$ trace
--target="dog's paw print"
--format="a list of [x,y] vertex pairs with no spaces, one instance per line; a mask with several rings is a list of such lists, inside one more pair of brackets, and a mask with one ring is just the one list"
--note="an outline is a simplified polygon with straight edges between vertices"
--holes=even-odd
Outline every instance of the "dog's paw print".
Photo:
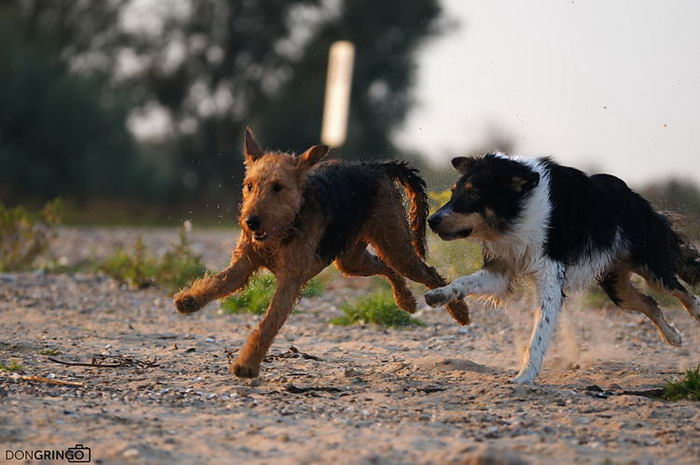
[[259,374],[259,366],[246,365],[240,362],[236,361],[229,366],[229,372],[240,378],[256,378]]
[[187,295],[177,298],[175,302],[177,310],[181,313],[185,314],[189,314],[199,310],[200,306],[196,299],[193,296]]

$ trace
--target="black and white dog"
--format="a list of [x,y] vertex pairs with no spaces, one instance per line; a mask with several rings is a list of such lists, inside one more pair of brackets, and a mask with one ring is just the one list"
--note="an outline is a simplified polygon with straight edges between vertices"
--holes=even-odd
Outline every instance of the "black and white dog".
[[649,203],[617,177],[603,174],[589,176],[576,169],[559,165],[548,158],[532,159],[510,158],[500,154],[489,154],[482,158],[454,158],[451,164],[462,174],[453,189],[451,199],[428,219],[429,226],[444,240],[475,237],[482,243],[485,266],[473,274],[455,279],[451,284],[428,292],[425,297],[430,306],[439,306],[467,297],[498,297],[508,292],[512,279],[517,275],[531,276],[536,285],[540,308],[536,314],[533,331],[520,371],[512,382],[532,383],[540,371],[544,356],[555,329],[566,291],[585,288],[595,279],[615,304],[624,310],[642,312],[652,321],[664,341],[674,346],[681,345],[681,335],[666,319],[654,299],[638,291],[630,281],[631,273],[639,274],[652,286],[677,298],[694,318],[700,322],[700,299],[686,290],[678,278],[692,285],[700,281],[700,254],[674,232],[666,218],[653,210]]

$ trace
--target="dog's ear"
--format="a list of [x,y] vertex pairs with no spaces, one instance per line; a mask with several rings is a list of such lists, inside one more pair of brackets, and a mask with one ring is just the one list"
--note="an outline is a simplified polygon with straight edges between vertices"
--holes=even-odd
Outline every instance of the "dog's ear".
[[255,161],[262,156],[264,152],[260,148],[254,138],[252,131],[250,127],[246,127],[244,145],[244,150],[243,150],[246,163],[250,163]]
[[473,162],[474,162],[474,158],[464,157],[456,157],[451,160],[452,166],[461,173],[466,173]]
[[314,165],[323,159],[327,155],[329,151],[329,147],[325,145],[314,145],[308,149],[302,154],[298,158],[297,166],[299,170],[304,171],[308,170]]
[[496,181],[501,186],[518,193],[528,192],[539,184],[540,177],[537,172],[530,172],[525,174],[497,176]]

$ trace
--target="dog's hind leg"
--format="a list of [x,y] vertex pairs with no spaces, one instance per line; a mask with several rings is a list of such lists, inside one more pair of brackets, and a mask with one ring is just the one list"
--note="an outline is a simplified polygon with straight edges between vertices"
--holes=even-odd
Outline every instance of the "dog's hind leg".
[[636,311],[645,314],[655,326],[662,340],[668,344],[674,346],[680,346],[682,343],[682,338],[680,334],[671,324],[666,321],[662,311],[655,300],[651,297],[644,294],[637,289],[630,280],[631,272],[628,267],[620,266],[616,266],[605,274],[600,281],[600,285],[610,298],[617,306],[626,311]]
[[382,275],[388,279],[392,286],[394,299],[399,307],[410,313],[416,312],[416,301],[412,293],[407,287],[405,279],[384,263],[380,259],[368,252],[366,243],[358,243],[336,260],[336,265],[340,271],[347,275],[360,276]]
[[683,288],[672,291],[672,295],[678,299],[682,304],[686,310],[696,321],[700,322],[700,298],[692,293]]
[[531,384],[537,376],[541,368],[546,352],[554,334],[559,315],[561,311],[564,299],[564,278],[565,270],[562,264],[552,261],[535,277],[540,307],[537,311],[534,326],[529,343],[526,349],[521,367],[519,372],[512,382],[520,384]]
[[229,367],[229,371],[239,377],[248,378],[258,377],[260,365],[275,337],[288,317],[303,285],[305,280],[290,277],[278,276],[278,284],[265,315],[257,327],[248,337],[236,360]]
[[211,301],[225,296],[245,286],[249,278],[259,267],[254,255],[248,250],[247,243],[240,241],[233,253],[231,264],[225,269],[215,275],[197,279],[188,289],[184,289],[175,294],[174,301],[179,312],[188,314],[195,312]]
[[685,288],[672,273],[669,272],[660,274],[660,278],[654,279],[646,273],[644,277],[648,284],[658,291],[669,294],[679,300],[686,310],[696,321],[700,322],[700,299]]
[[[387,265],[410,280],[421,283],[432,289],[445,286],[446,282],[433,267],[428,266],[418,255],[411,244],[411,238],[406,221],[404,217],[386,222],[380,231],[371,231],[374,233],[368,235],[367,240],[373,245],[379,256]],[[470,323],[468,306],[461,299],[448,304],[447,308],[452,317],[462,325]]]

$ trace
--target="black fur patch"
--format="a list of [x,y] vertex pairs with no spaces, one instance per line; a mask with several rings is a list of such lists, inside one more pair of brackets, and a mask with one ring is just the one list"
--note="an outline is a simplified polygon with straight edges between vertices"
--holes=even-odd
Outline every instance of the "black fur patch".
[[616,272],[607,272],[603,277],[598,280],[599,284],[614,304],[618,305],[621,303],[621,299],[617,292],[617,288],[619,277]]
[[594,252],[610,250],[613,246],[617,232],[630,253],[626,259],[635,269],[644,271],[669,289],[676,289],[680,285],[675,278],[677,264],[681,261],[680,240],[665,217],[656,212],[647,201],[627,186],[624,181],[612,175],[602,174],[590,176],[576,169],[558,165],[550,160],[542,159],[549,171],[550,179],[550,196],[552,209],[545,251],[551,258],[566,264],[572,264]]
[[[304,202],[297,221],[303,221],[304,216],[320,211],[326,221],[325,231],[318,246],[317,253],[325,262],[330,263],[354,243],[375,202],[380,182],[387,177],[381,163],[363,162],[330,161],[320,163],[314,167],[307,178],[304,190]],[[297,228],[303,230],[303,225],[297,225]]]

